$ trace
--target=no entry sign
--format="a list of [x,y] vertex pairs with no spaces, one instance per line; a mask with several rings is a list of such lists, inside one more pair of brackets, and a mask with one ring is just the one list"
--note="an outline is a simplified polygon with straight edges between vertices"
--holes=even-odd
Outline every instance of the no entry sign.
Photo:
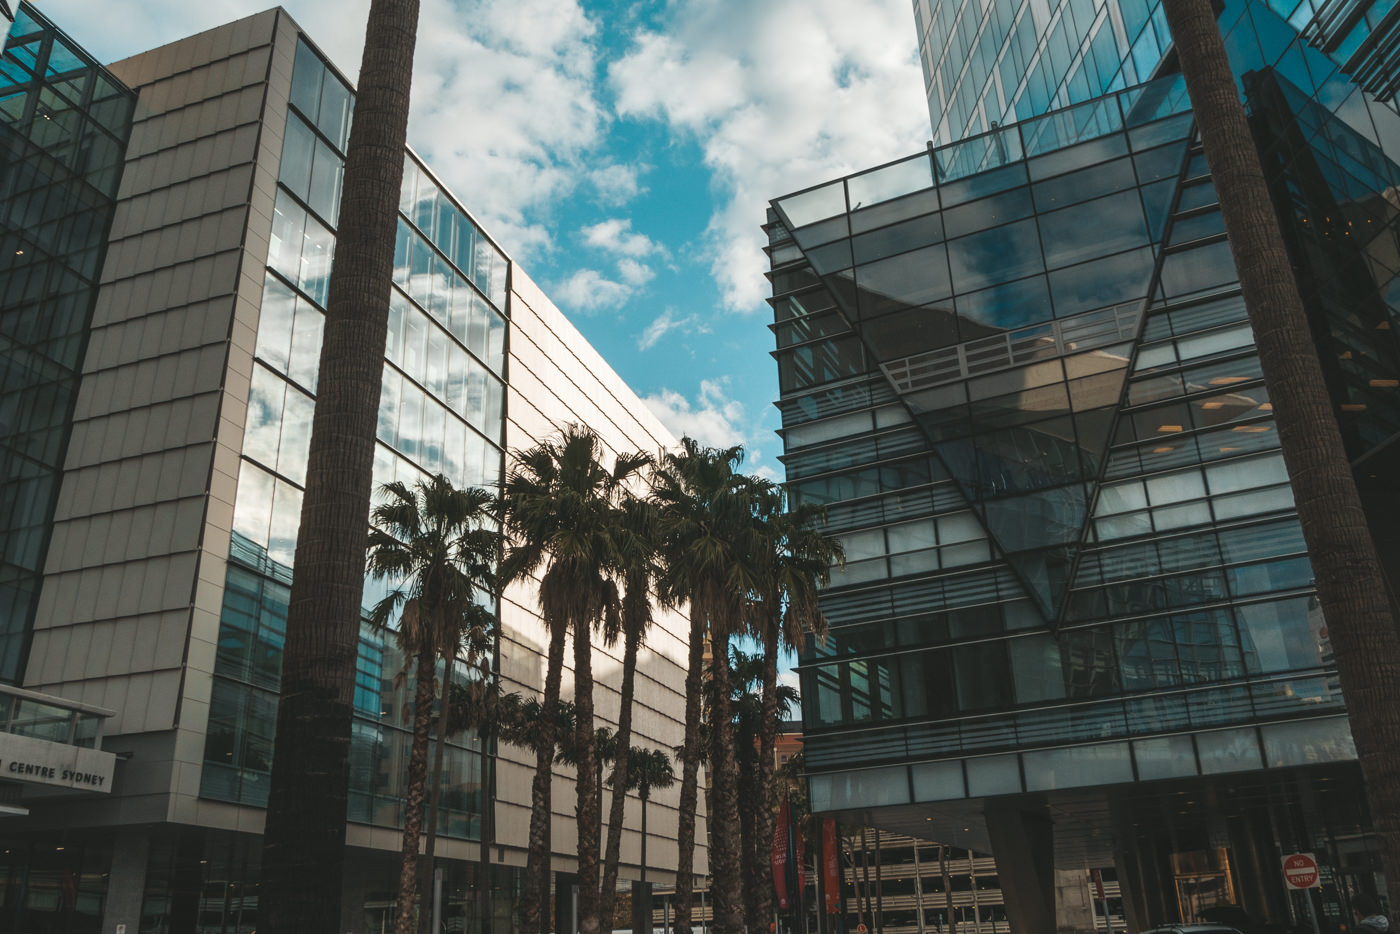
[[1311,853],[1297,853],[1283,857],[1283,872],[1287,888],[1301,890],[1318,887],[1320,883],[1318,864]]

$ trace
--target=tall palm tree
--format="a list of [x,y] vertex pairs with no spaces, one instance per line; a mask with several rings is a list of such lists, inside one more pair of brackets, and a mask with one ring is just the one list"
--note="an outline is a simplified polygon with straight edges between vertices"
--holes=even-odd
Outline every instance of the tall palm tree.
[[652,588],[660,573],[656,551],[656,516],[653,504],[640,497],[628,496],[623,504],[622,525],[619,540],[623,565],[622,577],[624,588],[619,619],[621,631],[607,630],[604,636],[611,645],[621,635],[624,645],[618,726],[615,738],[616,753],[609,783],[613,789],[608,822],[608,835],[604,857],[600,899],[600,916],[604,934],[609,934],[613,921],[626,793],[634,785],[630,778],[632,713],[638,655],[652,620]]
[[633,896],[634,912],[633,931],[640,929],[634,921],[643,920],[642,931],[650,930],[650,889],[646,879],[647,861],[647,814],[649,800],[653,789],[665,789],[674,785],[676,779],[671,754],[663,749],[635,748],[629,751],[629,787],[637,791],[641,805],[640,884],[644,893],[643,897],[645,910],[640,915],[637,911],[637,896]]
[[1292,480],[1298,514],[1308,548],[1371,807],[1371,814],[1389,884],[1400,888],[1400,640],[1386,584],[1337,424],[1293,271],[1210,0],[1168,0],[1163,4],[1214,182],[1274,412],[1284,459]]
[[[774,815],[763,811],[777,806],[772,743],[765,754],[762,738],[766,732],[775,735],[778,727],[800,701],[797,690],[785,684],[766,685],[769,660],[761,653],[750,654],[734,649],[732,667],[734,677],[731,728],[735,736],[740,770],[739,778],[745,916],[750,930],[759,929],[773,917],[770,847],[774,836]],[[766,769],[763,758],[766,753],[768,760]]]
[[419,0],[371,0],[353,125],[348,142],[335,259],[330,277],[314,417],[283,654],[279,706],[261,866],[260,927],[267,934],[332,934],[339,930],[348,795],[350,738],[373,462],[406,135]]
[[[398,481],[380,487],[384,500],[372,510],[365,569],[371,578],[396,584],[369,612],[372,626],[393,629],[407,669],[416,667],[412,738],[406,787],[400,878],[395,934],[410,934],[414,929],[415,889],[420,878],[419,839],[422,829],[426,779],[427,750],[435,696],[437,662],[444,663],[444,685],[451,679],[452,669],[464,645],[470,649],[469,664],[480,666],[492,639],[493,616],[476,601],[494,588],[494,564],[499,554],[500,536],[493,525],[497,499],[485,489],[457,489],[441,474],[410,487]],[[447,718],[440,716],[437,768],[433,783],[437,799]]]
[[[578,765],[576,814],[578,822],[579,927],[583,934],[596,934],[599,923],[599,864],[600,806],[595,790],[598,786],[598,763],[594,743],[591,650],[593,629],[615,619],[621,608],[614,576],[620,572],[620,502],[628,484],[650,459],[640,453],[618,456],[610,469],[602,464],[603,448],[595,433],[582,426],[566,425],[557,440],[544,440],[528,451],[517,453],[504,493],[506,531],[512,543],[502,564],[502,576],[511,580],[543,570],[539,586],[540,612],[551,634],[544,700],[546,730],[559,695],[564,635],[572,632]],[[543,869],[548,841],[545,831],[553,766],[544,747],[553,747],[553,736],[544,736],[537,754],[526,886],[527,924],[540,922],[542,898],[548,887]]]
[[[779,656],[783,650],[802,651],[809,632],[824,640],[828,626],[818,604],[819,590],[829,582],[831,566],[845,562],[840,541],[819,531],[817,525],[824,520],[824,509],[810,505],[791,507],[781,486],[767,485],[757,501],[764,542],[762,557],[767,561],[760,586],[761,599],[755,616],[763,666],[761,678],[762,714],[760,718],[758,792],[762,799],[757,814],[756,836],[759,842],[772,839],[778,803],[774,769],[776,736],[786,698],[777,680]],[[772,915],[773,886],[759,886],[755,909],[749,923],[761,924]]]
[[[486,886],[475,903],[481,921],[480,930],[484,931],[488,907],[490,870],[489,845],[493,835],[494,801],[491,791],[489,748],[495,736],[501,683],[493,667],[498,632],[497,617],[482,605],[473,609],[474,620],[465,633],[457,667],[465,669],[459,678],[445,666],[444,688],[438,714],[432,773],[435,778],[430,787],[423,855],[419,864],[419,890],[426,894],[432,890],[442,787],[444,753],[448,738],[471,729],[475,731],[478,748],[478,879],[485,880]],[[419,914],[419,934],[428,934],[432,913],[424,911]]]
[[[478,795],[480,818],[478,842],[477,875],[480,889],[476,903],[479,932],[487,933],[492,912],[490,845],[494,837],[494,799],[489,762],[489,753],[495,740],[500,739],[516,744],[518,734],[512,730],[513,719],[524,702],[518,693],[501,693],[499,676],[492,671],[489,678],[474,678],[450,684],[446,711],[448,735],[456,735],[468,729],[475,730],[477,738],[480,781]],[[434,827],[430,821],[429,842]]]
[[[654,480],[663,558],[662,592],[670,599],[688,601],[691,621],[690,654],[691,669],[687,676],[687,719],[682,761],[681,822],[678,831],[677,929],[683,934],[689,934],[695,811],[699,762],[700,664],[707,631],[709,636],[716,723],[729,722],[730,690],[729,651],[731,637],[739,631],[759,582],[761,567],[755,556],[758,540],[754,517],[754,482],[736,469],[743,459],[742,447],[713,449],[685,437],[679,451],[665,454]],[[744,924],[740,874],[740,841],[734,832],[712,834],[714,925],[721,934],[739,934]],[[712,730],[712,820],[720,829],[738,826],[737,773],[734,739],[729,730]]]
[[[568,741],[574,732],[574,708],[571,702],[558,699],[559,688],[557,679],[554,686],[555,702],[551,705],[536,697],[523,698],[513,692],[500,697],[496,720],[499,737],[505,742],[535,752],[537,764],[534,791],[538,794],[540,787],[538,763],[542,759],[549,764],[565,757],[559,740]],[[531,807],[530,846],[534,847],[537,833],[545,843],[535,875],[536,886],[544,879],[543,890],[532,899],[530,892],[531,872],[528,862],[525,889],[520,907],[522,921],[527,932],[550,930],[551,914],[547,902],[549,891],[547,882],[550,869],[551,810],[548,784],[546,783],[543,812]],[[564,640],[560,638],[557,658],[562,666]],[[552,778],[552,768],[545,774]],[[534,855],[533,848],[526,858]]]

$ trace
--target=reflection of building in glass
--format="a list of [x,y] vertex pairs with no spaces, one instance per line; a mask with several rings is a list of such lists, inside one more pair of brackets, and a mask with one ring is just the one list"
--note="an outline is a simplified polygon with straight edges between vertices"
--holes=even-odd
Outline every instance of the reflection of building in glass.
[[[1343,918],[1350,895],[1379,885],[1350,734],[1257,358],[1210,177],[1177,76],[1099,96],[1103,86],[1055,94],[1076,66],[1056,63],[1052,41],[1046,95],[985,113],[1021,122],[773,201],[768,223],[788,483],[798,501],[823,503],[848,555],[823,600],[834,637],[801,662],[812,807],[897,832],[940,839],[969,826],[971,848],[996,855],[1013,930],[1090,925],[1066,901],[1089,867],[1114,867],[1129,929],[1198,918],[1214,904],[1236,903],[1270,922],[1299,917],[1274,869],[1281,851],[1324,852],[1324,911]],[[1373,515],[1396,514],[1400,353],[1393,326],[1400,307],[1399,112],[1356,86],[1340,63],[1357,45],[1331,50],[1313,30],[1288,25],[1297,3],[1233,0],[1220,14],[1306,297],[1346,443]],[[1172,69],[1160,43],[1141,57],[1120,42],[1094,64],[1102,76]],[[1003,4],[918,4],[922,32],[933,22],[996,19]],[[1152,26],[1154,3],[1083,8],[1112,37],[1127,18]],[[1023,55],[993,84],[1026,88],[1039,65]],[[1382,520],[1374,529],[1389,568],[1400,566],[1397,531]],[[1039,44],[1054,37],[1031,3],[1021,15]],[[1094,34],[1077,26],[1076,55],[1094,54]],[[956,138],[972,122],[938,126],[939,139]],[[1390,28],[1361,16],[1355,36]],[[950,52],[966,81],[977,63]],[[1079,24],[1079,4],[1051,10]]]
[[[271,761],[284,625],[316,387],[323,307],[334,248],[343,161],[354,92],[283,10],[260,14],[111,65],[112,78],[73,49],[70,65],[53,30],[31,43],[19,26],[43,22],[21,5],[4,77],[37,72],[82,109],[59,110],[36,83],[21,89],[5,140],[26,161],[0,169],[12,212],[40,212],[6,254],[44,255],[46,263],[4,261],[6,340],[3,359],[30,367],[7,372],[5,413],[23,410],[36,386],[49,409],[1,419],[9,464],[12,437],[42,448],[51,488],[6,489],[6,532],[51,536],[42,582],[37,608],[6,615],[0,677],[105,715],[102,747],[123,757],[109,790],[61,800],[32,783],[12,789],[29,816],[7,821],[0,858],[0,930],[251,931],[256,921],[259,837]],[[414,154],[407,154],[375,464],[377,483],[443,473],[459,485],[499,486],[506,449],[528,447],[569,420],[593,426],[611,450],[657,450],[672,439],[585,341]],[[393,908],[408,736],[401,659],[392,636],[362,629],[353,733],[345,929],[376,932]],[[458,930],[472,914],[482,833],[491,834],[494,926],[510,931],[525,853],[533,755],[510,747],[485,749],[471,733],[451,741],[444,762],[440,852],[445,859],[446,921]],[[642,657],[639,701],[655,712],[635,741],[670,748],[682,737],[680,685],[687,624],[666,613]],[[509,690],[538,691],[546,636],[526,587],[502,595],[500,669]],[[678,788],[654,794],[648,812],[650,879],[670,883]],[[554,854],[561,924],[566,924],[574,854]],[[600,685],[617,690],[619,655],[601,646],[595,664]],[[624,836],[622,878],[636,878],[641,842],[634,826]],[[61,891],[74,873],[82,877],[76,906]],[[556,816],[556,839],[572,839],[571,817]],[[25,364],[30,346],[49,353],[42,366]],[[47,334],[34,330],[38,311],[54,323]],[[5,586],[38,588],[7,572]]]
[[2,20],[8,31],[0,77],[0,287],[0,525],[6,531],[0,555],[0,681],[18,680],[36,605],[85,342],[112,217],[130,120],[133,94],[31,7],[23,6],[14,22]]

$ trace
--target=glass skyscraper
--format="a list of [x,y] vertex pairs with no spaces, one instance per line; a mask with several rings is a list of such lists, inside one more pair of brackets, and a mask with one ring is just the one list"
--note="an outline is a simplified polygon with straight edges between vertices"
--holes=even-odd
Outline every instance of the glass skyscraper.
[[0,553],[0,682],[15,682],[21,678],[40,585],[80,371],[130,126],[134,94],[28,4],[0,20],[8,28],[0,70],[0,304],[0,528],[6,529]]
[[[1307,555],[1211,178],[1155,3],[916,4],[937,138],[956,142],[773,201],[768,226],[787,481],[797,502],[823,504],[848,556],[822,600],[833,634],[801,660],[806,751],[813,808],[995,854],[1012,931],[1092,926],[1062,894],[1088,885],[1086,867],[1114,869],[1123,891],[1120,922],[1137,931],[1165,921],[1200,921],[1209,906],[1241,905],[1257,919],[1286,923],[1306,914],[1284,894],[1277,868],[1280,852],[1319,851],[1325,869],[1324,910],[1344,916],[1351,897],[1380,887],[1353,748]],[[1389,569],[1395,572],[1400,410],[1400,201],[1400,115],[1395,108],[1391,5],[1362,4],[1332,31],[1354,37],[1331,44],[1318,28],[1326,7],[1234,0],[1219,16],[1297,269],[1339,421]]]

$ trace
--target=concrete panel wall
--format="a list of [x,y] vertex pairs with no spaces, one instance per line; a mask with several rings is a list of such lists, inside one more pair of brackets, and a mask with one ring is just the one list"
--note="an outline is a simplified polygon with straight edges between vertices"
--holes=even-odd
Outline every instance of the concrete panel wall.
[[[592,427],[612,453],[640,451],[655,453],[677,442],[519,267],[513,267],[507,401],[507,448],[512,451],[529,448],[567,423],[576,422]],[[638,661],[633,744],[670,749],[683,743],[684,683],[689,622],[681,613],[660,613]],[[527,694],[542,691],[547,633],[538,613],[534,582],[510,587],[502,601],[502,675],[506,688]],[[498,761],[496,814],[498,843],[523,851],[528,841],[533,755],[503,744]],[[675,867],[679,782],[671,789],[654,792],[648,807],[648,878],[664,884]],[[555,862],[558,871],[572,871],[570,849],[576,849],[575,786],[571,769],[557,770],[552,797]],[[622,646],[594,645],[595,706],[599,723],[615,726],[620,707]],[[635,878],[640,854],[640,801],[632,796],[627,805],[621,857],[623,878]],[[695,872],[707,872],[703,806],[701,802]],[[566,653],[563,697],[572,693],[571,655]]]
[[25,686],[113,708],[108,747],[142,752],[122,767],[143,780],[125,786],[174,820],[193,819],[245,413],[294,46],[273,48],[280,14],[271,10],[114,64],[111,71],[140,93],[85,365]]

